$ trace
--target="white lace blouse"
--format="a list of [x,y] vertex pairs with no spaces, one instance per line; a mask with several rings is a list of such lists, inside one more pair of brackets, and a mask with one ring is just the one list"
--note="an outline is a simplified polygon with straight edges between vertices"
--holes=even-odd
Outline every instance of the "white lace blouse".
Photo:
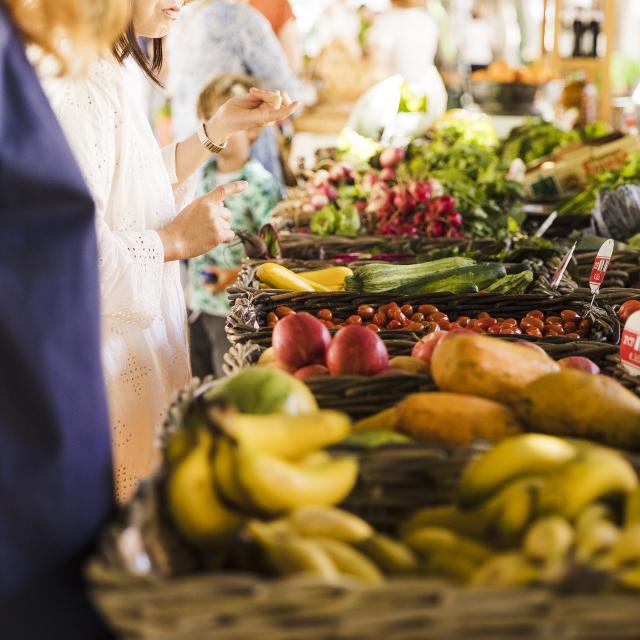
[[111,412],[116,487],[119,500],[129,497],[140,479],[151,471],[155,458],[153,443],[155,432],[176,392],[190,377],[187,342],[185,306],[177,262],[165,263],[162,242],[155,230],[163,227],[174,217],[182,196],[188,195],[190,185],[178,185],[175,173],[175,145],[161,152],[145,116],[133,97],[127,94],[121,69],[114,63],[103,60],[96,64],[87,79],[45,79],[43,84],[96,202],[96,225],[99,253],[103,336],[102,355]]

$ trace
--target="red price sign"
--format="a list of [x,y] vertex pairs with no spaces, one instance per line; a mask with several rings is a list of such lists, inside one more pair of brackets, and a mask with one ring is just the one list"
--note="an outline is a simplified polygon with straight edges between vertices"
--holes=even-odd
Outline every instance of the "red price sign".
[[550,283],[552,289],[556,289],[559,285],[565,273],[577,246],[577,242],[575,242],[571,249],[567,253],[563,258],[561,262],[553,276]]
[[640,376],[640,312],[634,312],[626,323],[621,339],[620,354],[622,365],[634,376]]
[[590,285],[591,291],[594,295],[597,294],[603,282],[610,263],[614,248],[614,241],[610,239],[605,242],[601,247],[594,262],[590,277]]

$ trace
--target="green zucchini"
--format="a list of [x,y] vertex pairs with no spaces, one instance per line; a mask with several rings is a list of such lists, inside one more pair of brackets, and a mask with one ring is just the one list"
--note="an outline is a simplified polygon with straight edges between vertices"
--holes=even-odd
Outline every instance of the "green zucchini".
[[487,292],[505,294],[524,294],[527,290],[533,281],[534,277],[533,273],[530,271],[524,271],[520,273],[507,275],[494,283],[486,289]]
[[502,263],[482,263],[455,269],[435,277],[431,277],[394,291],[393,293],[412,295],[427,293],[447,292],[456,293],[470,293],[482,290],[506,275],[506,271]]
[[456,269],[476,265],[475,261],[469,258],[459,257],[451,257],[413,265],[397,265],[385,263],[376,263],[364,265],[356,269],[353,276],[345,279],[345,290],[363,293],[380,293],[394,291],[411,284],[424,281],[432,277],[436,277],[447,274]]

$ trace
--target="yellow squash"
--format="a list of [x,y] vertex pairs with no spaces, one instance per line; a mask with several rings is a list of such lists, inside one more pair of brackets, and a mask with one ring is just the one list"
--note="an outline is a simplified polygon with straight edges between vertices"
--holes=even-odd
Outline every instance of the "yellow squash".
[[298,292],[329,292],[329,288],[319,283],[315,283],[277,263],[264,263],[258,269],[256,273],[259,280],[270,288],[288,290]]
[[333,291],[340,291],[344,290],[344,283],[346,278],[353,276],[352,270],[347,267],[339,266],[318,270],[302,272],[298,274],[315,285],[318,284],[326,287]]

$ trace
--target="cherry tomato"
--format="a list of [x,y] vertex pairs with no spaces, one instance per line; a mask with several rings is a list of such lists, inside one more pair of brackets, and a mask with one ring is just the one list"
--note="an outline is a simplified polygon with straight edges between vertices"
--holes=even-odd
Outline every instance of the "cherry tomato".
[[327,308],[323,308],[318,311],[316,315],[321,320],[332,320],[333,316],[333,314],[331,310]]
[[575,322],[579,322],[581,318],[579,314],[573,310],[566,309],[562,311],[560,315],[562,320],[566,321]]
[[577,330],[578,326],[576,322],[570,321],[569,322],[565,322],[563,326],[565,333],[569,333],[574,332]]
[[417,322],[419,323],[423,322],[425,318],[423,314],[418,312],[411,314],[411,319],[413,322]]
[[490,317],[490,314],[487,312],[482,312],[478,314],[477,318],[480,319],[486,319]]
[[397,330],[403,328],[403,324],[400,322],[396,320],[391,320],[388,324],[386,328],[390,330]]
[[399,311],[394,312],[393,319],[399,322],[403,325],[407,323],[407,317],[402,311],[398,310]]
[[286,316],[295,314],[296,312],[292,309],[290,307],[284,306],[278,306],[275,310],[276,315],[278,318],[282,318]]
[[502,325],[503,322],[504,324],[505,318],[500,317],[496,319],[496,322],[501,325]]
[[463,328],[458,322],[451,322],[449,325],[449,331],[452,331],[457,330]]
[[423,326],[422,323],[414,322],[409,322],[404,326],[405,330],[410,331],[422,331]]
[[367,324],[366,328],[374,332],[374,333],[378,333],[381,331],[380,327],[376,324],[372,323],[368,323],[370,324]]
[[273,312],[269,312],[267,316],[267,321],[270,323],[277,323],[278,319],[278,316]]
[[500,334],[505,335],[515,335],[516,331],[516,328],[511,326],[503,326],[500,331]]
[[[556,337],[561,335],[561,334],[553,329],[547,328],[546,327],[543,331],[543,336],[548,337]],[[552,326],[556,326],[558,325],[554,325]]]
[[581,339],[581,337],[578,333],[574,332],[570,332],[572,333],[565,333],[565,337],[571,338],[574,339]]
[[590,334],[590,331],[586,330],[580,330],[580,329],[576,332],[580,337],[581,338],[588,338]]
[[564,329],[562,325],[554,323],[550,323],[545,326],[545,328],[553,331],[560,335],[564,335]]
[[413,307],[408,304],[406,304],[401,307],[402,312],[405,316],[410,317],[413,315],[414,311]]
[[500,334],[501,330],[501,328],[498,324],[491,326],[487,331],[487,333],[492,334]]
[[363,321],[362,317],[358,315],[352,315],[347,318],[346,323],[346,324],[351,325],[362,325]]
[[526,331],[527,335],[535,337],[540,338],[542,337],[542,333],[539,328],[538,328],[534,326],[530,326]]
[[451,323],[447,320],[443,320],[439,322],[438,321],[438,325],[442,331],[449,331]]
[[535,327],[541,330],[544,328],[544,322],[540,319],[536,317],[532,316],[528,316],[522,320],[524,321],[522,322],[526,322],[528,326]]
[[478,320],[475,322],[475,326],[487,331],[490,327],[498,325],[496,318],[486,318],[484,319]]
[[480,321],[476,319],[471,319],[467,324],[467,328],[471,330],[478,328],[478,324]]
[[461,316],[457,318],[457,322],[462,328],[466,328],[470,320],[470,317],[466,316]]
[[637,311],[640,311],[640,300],[631,299],[623,303],[618,311],[618,315],[621,321],[625,323],[632,314]]
[[504,320],[503,325],[517,327],[518,325],[518,323],[516,319],[514,318],[506,318],[508,319]]
[[538,310],[532,310],[534,311],[530,311],[527,315],[529,317],[538,318],[536,319],[543,320],[544,318],[544,314],[542,311]]
[[562,318],[558,316],[548,316],[545,321],[545,324],[556,324],[561,325],[562,323]]
[[430,316],[433,313],[438,312],[438,308],[433,305],[430,305],[426,304],[424,305],[420,305],[417,310],[418,312],[423,314],[426,317]]
[[578,326],[579,330],[591,331],[592,324],[591,321],[587,319],[582,319],[584,320],[581,320]]
[[380,327],[384,326],[386,323],[386,314],[382,312],[379,312],[375,314],[373,319],[375,324],[379,326]]
[[357,314],[364,320],[371,320],[376,313],[375,309],[371,306],[367,305],[360,305],[357,310]]
[[435,312],[431,314],[430,313],[429,320],[431,321],[439,323],[440,321],[449,320],[447,314],[440,312]]

